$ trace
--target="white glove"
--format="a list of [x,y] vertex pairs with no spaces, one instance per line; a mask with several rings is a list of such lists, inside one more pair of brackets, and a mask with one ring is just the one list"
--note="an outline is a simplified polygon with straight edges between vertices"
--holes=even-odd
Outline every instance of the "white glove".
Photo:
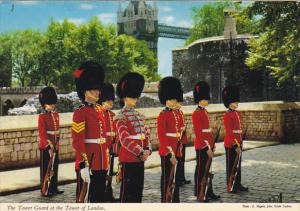
[[90,183],[90,174],[89,169],[90,168],[86,167],[80,170],[81,178],[82,178],[84,182]]

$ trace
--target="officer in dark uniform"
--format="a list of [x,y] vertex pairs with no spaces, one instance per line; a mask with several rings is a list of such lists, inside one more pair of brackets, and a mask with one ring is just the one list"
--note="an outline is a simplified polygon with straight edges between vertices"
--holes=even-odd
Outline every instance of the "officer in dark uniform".
[[187,138],[184,133],[185,129],[184,120],[182,117],[182,113],[179,109],[183,98],[183,91],[180,82],[177,78],[173,77],[166,77],[159,82],[159,89],[158,91],[160,102],[167,107],[159,114],[157,121],[157,128],[158,138],[160,143],[159,150],[159,154],[161,158],[161,166],[162,170],[161,179],[161,202],[168,202],[167,198],[168,186],[170,184],[170,178],[172,178],[171,172],[172,166],[176,168],[175,181],[175,187],[172,202],[180,202],[179,195],[180,172],[179,161],[181,161],[182,155],[182,141]]
[[[57,185],[58,169],[59,157],[58,153],[59,149],[59,141],[60,137],[59,124],[59,117],[58,113],[54,111],[55,106],[57,102],[57,95],[55,89],[52,87],[45,87],[40,91],[39,96],[39,100],[43,110],[41,114],[39,114],[38,119],[39,136],[40,140],[39,142],[40,156],[40,172],[41,190],[42,196],[51,196],[54,194],[61,194],[64,192],[57,189]],[[51,179],[50,186],[47,192],[42,192],[45,177],[48,167],[50,159],[54,154],[55,152],[54,162],[53,166],[54,174]]]
[[149,132],[145,125],[145,117],[135,110],[136,103],[142,92],[144,87],[144,77],[137,73],[129,72],[121,78],[117,85],[117,95],[120,99],[123,107],[119,113],[115,118],[118,137],[121,144],[119,155],[119,159],[121,163],[121,174],[122,180],[120,194],[120,202],[142,202],[144,182],[144,163],[148,158],[151,152],[151,146],[149,140]]
[[[201,188],[201,183],[203,182],[204,174],[211,175],[210,171],[206,172],[205,171],[206,166],[208,161],[208,158],[212,159],[215,149],[215,145],[212,133],[212,129],[210,127],[209,116],[206,107],[208,105],[210,98],[210,88],[208,84],[203,81],[199,81],[195,86],[193,92],[194,98],[194,102],[198,105],[195,111],[193,112],[192,117],[193,125],[195,136],[194,144],[196,152],[196,157],[195,180],[195,196],[199,199]],[[204,200],[207,202],[208,198],[217,199],[221,197],[214,194],[213,191],[211,179],[208,185],[207,193],[201,193],[206,196]]]
[[[243,186],[241,183],[241,159],[242,159],[241,155],[243,147],[243,143],[241,123],[240,113],[236,110],[238,107],[238,103],[240,98],[239,93],[239,88],[236,86],[228,86],[223,89],[222,95],[223,97],[223,102],[228,111],[225,113],[223,118],[225,129],[224,145],[226,153],[226,170],[227,176],[228,192],[233,193],[240,191],[248,191],[248,188]],[[235,166],[237,169],[237,174],[236,178],[232,183],[233,173],[233,169]],[[237,166],[233,165],[237,164]]]
[[75,149],[76,155],[75,167],[77,176],[77,188],[76,190],[77,202],[79,202],[80,193],[81,193],[84,182],[89,184],[88,201],[93,202],[103,202],[106,200],[105,191],[105,185],[108,166],[108,150],[106,142],[105,125],[104,119],[99,115],[99,111],[96,104],[101,94],[100,91],[103,85],[104,77],[104,71],[100,64],[92,61],[89,61],[82,64],[74,73],[77,93],[83,104],[78,109],[74,111],[73,118],[72,128],[73,148]]

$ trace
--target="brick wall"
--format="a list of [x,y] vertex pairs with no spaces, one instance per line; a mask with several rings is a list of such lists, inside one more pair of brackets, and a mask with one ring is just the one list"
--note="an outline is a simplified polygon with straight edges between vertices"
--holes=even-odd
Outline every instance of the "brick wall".
[[[247,128],[246,140],[264,140],[288,142],[295,141],[300,141],[300,103],[267,102],[269,103],[241,103],[239,107],[241,113],[243,128]],[[23,116],[14,116],[0,117],[0,171],[3,170],[34,166],[39,164],[38,134],[37,123],[37,115],[27,115]],[[64,162],[74,160],[74,152],[72,147],[71,126],[72,113],[60,113],[61,128],[60,153],[59,151],[60,160]],[[221,125],[221,131],[219,141],[222,141],[224,136],[223,117],[225,110],[223,105],[219,104],[214,104],[207,107],[210,114],[210,121],[214,135]],[[153,149],[157,149],[159,145],[156,132],[156,117],[163,108],[152,108],[150,109],[140,109],[140,112],[146,115],[146,123],[151,131],[150,138]],[[193,129],[191,121],[191,115],[196,106],[184,106],[183,110],[186,119],[188,140],[191,145],[193,144]]]

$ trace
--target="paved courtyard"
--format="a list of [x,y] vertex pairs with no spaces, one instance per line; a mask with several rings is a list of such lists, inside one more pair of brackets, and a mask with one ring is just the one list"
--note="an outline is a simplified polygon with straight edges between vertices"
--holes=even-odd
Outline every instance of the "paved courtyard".
[[[222,202],[231,203],[264,202],[272,198],[276,198],[282,192],[282,199],[284,203],[300,203],[300,144],[291,144],[289,145],[280,145],[258,148],[243,152],[242,173],[242,183],[249,188],[249,192],[234,194],[230,194],[226,192],[225,162],[225,155],[214,158],[213,163],[213,171],[215,174],[213,181],[214,192],[221,195],[222,198],[213,202],[217,203]],[[64,185],[59,187],[66,192],[62,195],[58,195],[51,198],[45,198],[40,196],[40,190],[19,193],[0,197],[0,202],[42,202],[49,203],[64,202],[66,203],[75,202],[75,183]],[[145,182],[143,202],[160,202],[160,190],[159,186],[160,174],[161,169],[159,167],[145,170]],[[180,192],[181,202],[190,203],[196,202],[193,192],[194,185],[193,178],[195,166],[195,161],[186,162],[186,177],[192,180],[192,184],[181,187]],[[120,185],[114,184],[114,195],[118,197]]]

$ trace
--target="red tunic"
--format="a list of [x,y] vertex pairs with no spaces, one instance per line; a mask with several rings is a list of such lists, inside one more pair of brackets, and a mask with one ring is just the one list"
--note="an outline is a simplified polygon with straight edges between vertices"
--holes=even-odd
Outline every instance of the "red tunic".
[[49,141],[55,146],[56,146],[57,151],[59,148],[59,140],[60,136],[59,125],[59,116],[57,112],[47,112],[46,110],[46,112],[39,114],[38,119],[39,137],[40,139],[39,144],[39,148],[42,149],[46,149],[49,144],[48,140]]
[[212,150],[214,146],[214,142],[211,129],[210,126],[208,113],[206,109],[202,107],[198,106],[198,108],[194,111],[192,115],[192,119],[195,136],[194,143],[195,149],[200,150],[198,149],[203,149],[209,146]]
[[[183,112],[179,109],[180,110],[176,110],[177,113],[178,111],[179,117],[179,121],[181,125],[184,125],[182,127],[186,126],[185,125],[185,120]],[[182,141],[183,144],[186,145],[188,144],[187,136],[185,135],[184,134]]]
[[[180,134],[185,125],[184,124],[184,119],[182,118],[183,114],[180,110],[172,110],[168,108],[167,108],[160,112],[160,113],[157,120],[157,128],[158,138],[160,143],[159,150],[159,155],[163,156],[167,156],[167,154],[171,153],[171,149],[174,154],[176,153],[177,144],[179,140],[179,138],[173,136],[177,133],[178,133]],[[181,143],[177,152],[177,157],[182,157],[182,145]],[[186,136],[184,136],[183,139],[183,143],[186,143]]]
[[240,113],[236,111],[232,110],[228,110],[224,115],[223,120],[225,128],[225,131],[224,146],[228,148],[232,148],[234,144],[242,144],[242,135],[240,117]]
[[[82,155],[85,153],[87,156],[90,165],[92,161],[91,170],[108,170],[109,153],[105,139],[105,127],[104,118],[100,117],[97,107],[90,104],[87,104],[74,111],[73,117],[72,130],[72,135],[73,141],[72,145],[76,152],[76,156],[75,167],[78,171],[80,162],[84,161]],[[98,141],[98,143],[86,143],[88,142],[92,142]],[[90,160],[93,153],[93,161]]]
[[115,118],[117,133],[121,146],[119,154],[119,160],[122,162],[142,162],[138,157],[142,151],[147,149],[151,150],[151,146],[149,140],[149,133],[147,128],[145,124],[144,116],[143,116],[133,108],[128,107],[124,107],[120,112]]
[[[109,110],[105,110],[102,106],[101,110],[101,114],[99,115],[102,115],[105,121],[105,126],[106,130],[105,132],[107,144],[108,149],[113,151],[111,152],[118,156],[118,140],[116,134],[116,124],[114,120],[115,114],[115,113]],[[112,144],[114,137],[115,135],[115,140],[114,144]]]

